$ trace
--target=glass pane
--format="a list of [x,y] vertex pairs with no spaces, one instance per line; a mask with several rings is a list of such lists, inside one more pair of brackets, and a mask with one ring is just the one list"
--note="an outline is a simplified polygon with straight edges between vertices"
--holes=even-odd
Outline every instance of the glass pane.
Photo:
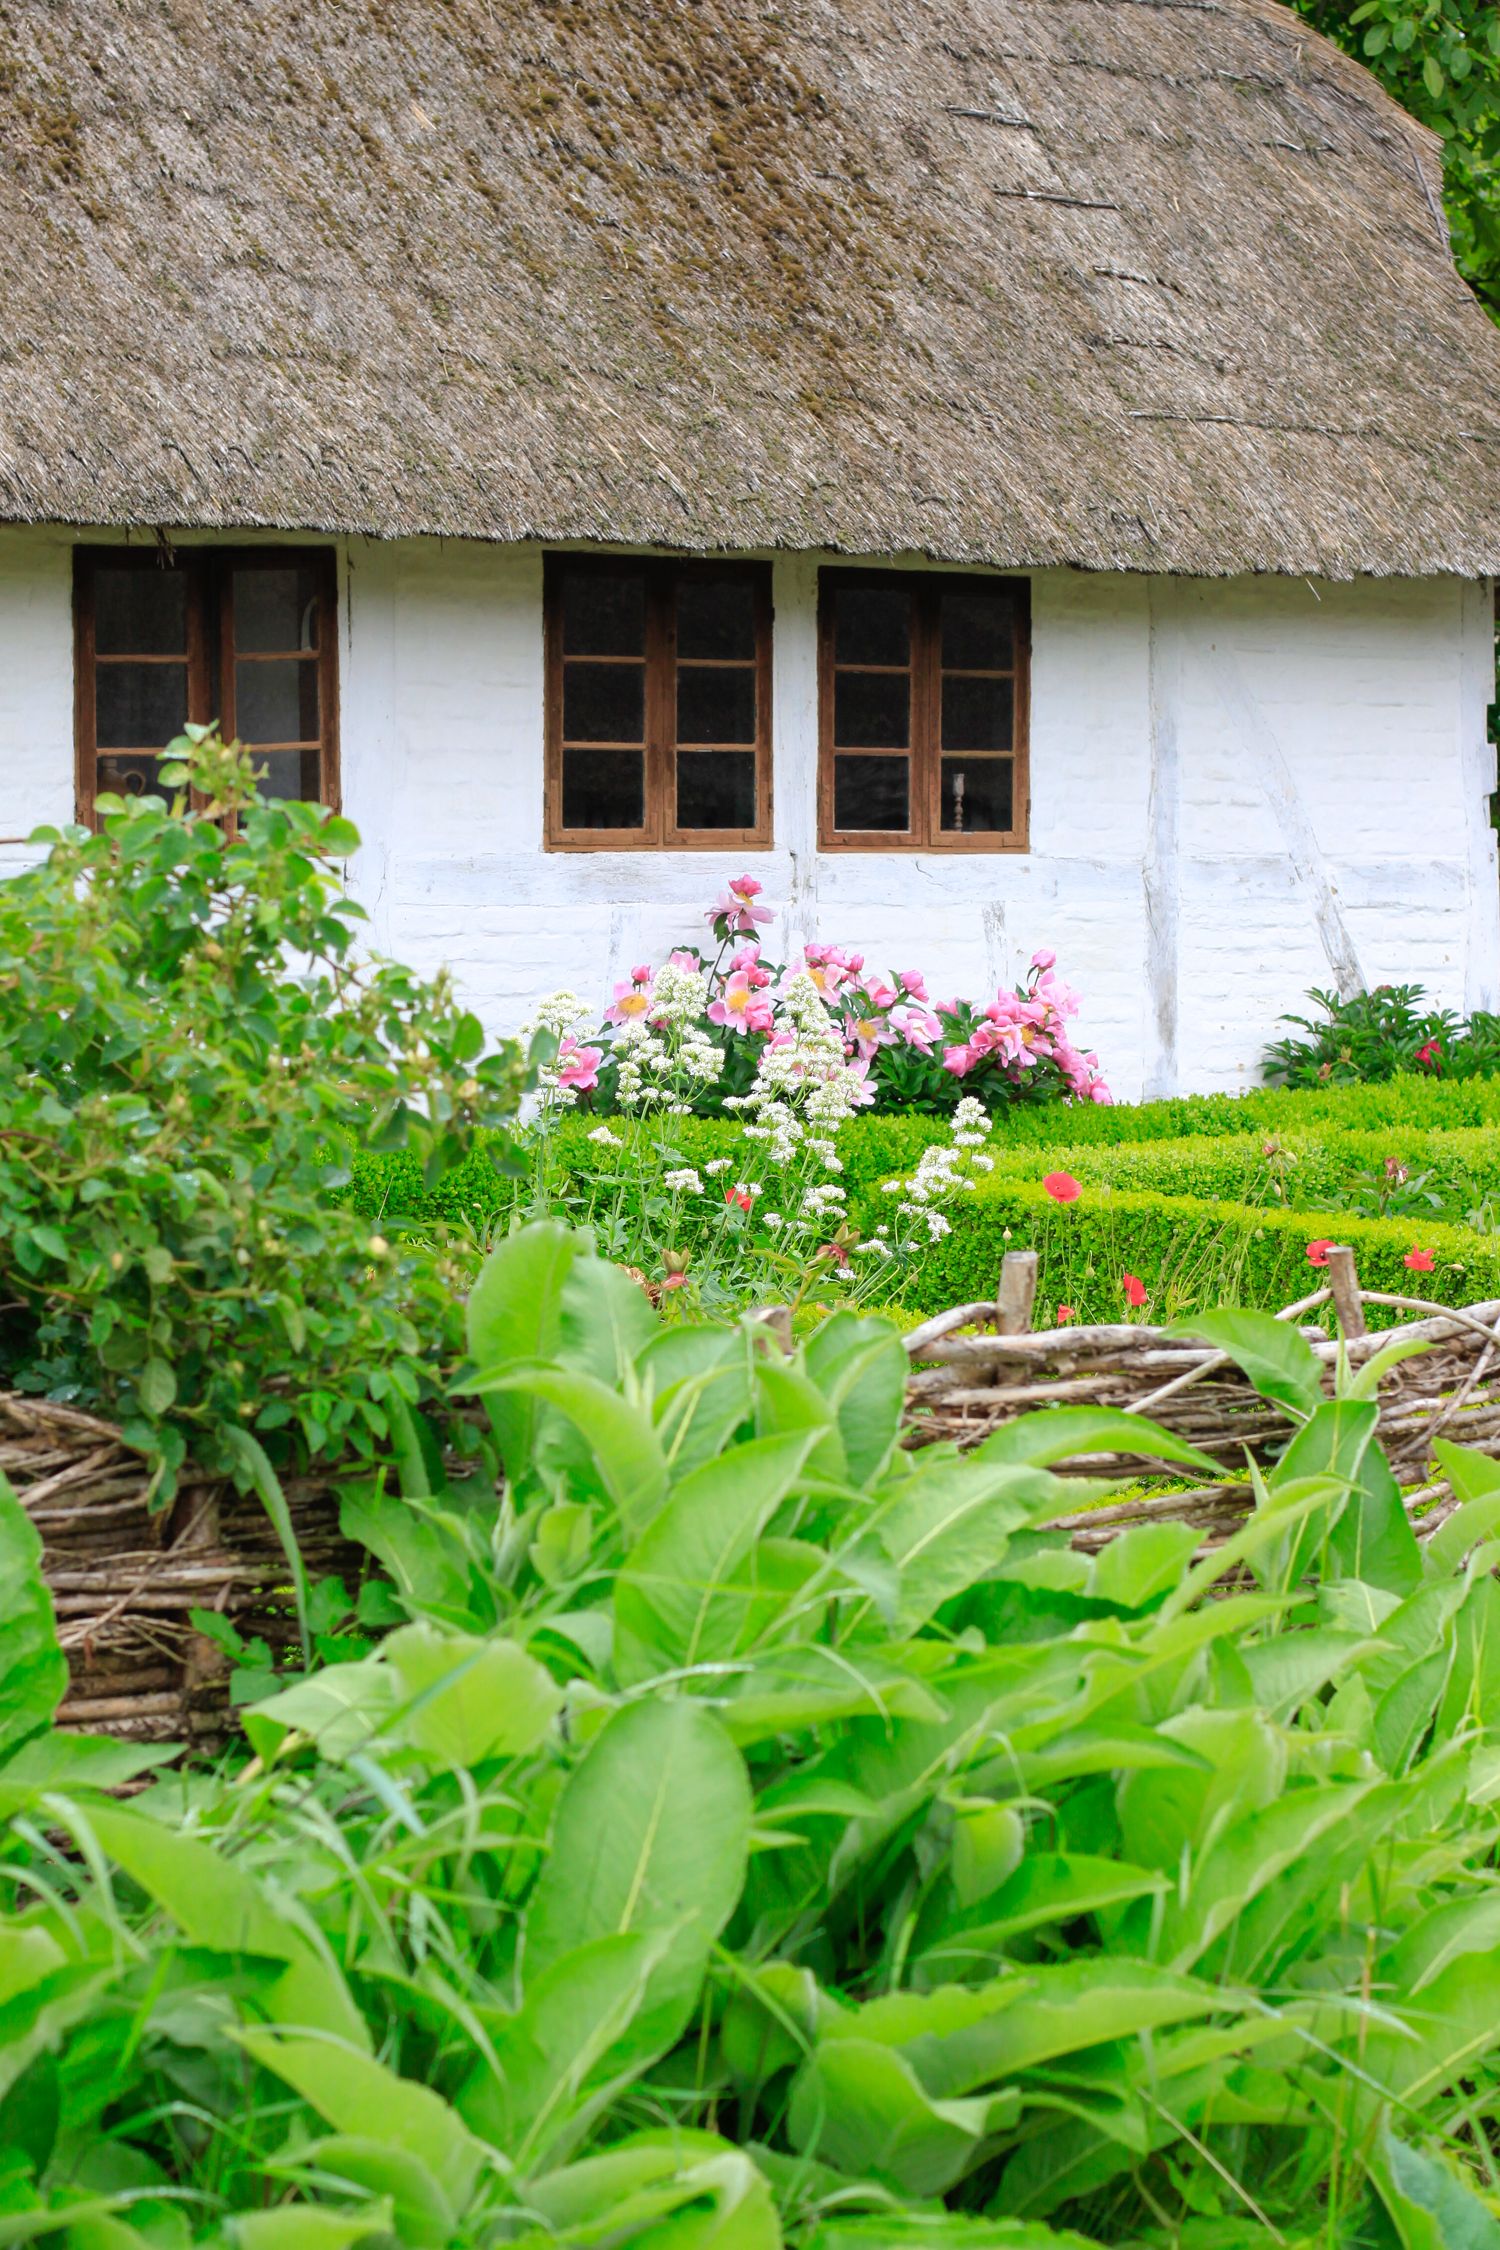
[[184,573],[153,567],[133,570],[97,569],[93,579],[95,646],[98,655],[186,654],[186,578]]
[[947,750],[1008,750],[1012,749],[1013,683],[1008,679],[945,675],[942,682],[942,749]]
[[315,741],[319,738],[317,660],[250,660],[236,663],[236,731],[248,743],[293,743]]
[[318,575],[312,567],[281,568],[236,570],[233,575],[233,614],[236,653],[310,651],[318,647]]
[[956,759],[945,757],[941,761],[941,829],[948,832],[980,832],[1007,831],[1013,827],[1013,768],[1011,759]]
[[154,756],[102,756],[98,757],[96,787],[99,794],[110,793],[131,798],[149,794],[169,795],[158,781],[158,761]]
[[566,751],[563,756],[562,816],[564,827],[584,829],[640,829],[644,824],[644,752]]
[[563,737],[569,741],[641,742],[644,738],[644,666],[635,665],[568,664],[564,668]]
[[565,655],[643,655],[645,638],[645,583],[642,575],[566,574],[562,586],[563,648]]
[[839,747],[907,748],[910,742],[910,674],[847,673],[840,671],[835,676],[834,742]]
[[839,831],[905,831],[909,828],[908,761],[902,758],[840,756],[835,759],[834,824]]
[[188,715],[187,663],[100,662],[96,667],[96,746],[101,747],[163,747],[183,731]]
[[756,819],[756,764],[754,752],[679,752],[676,758],[677,827],[687,829],[754,829]]
[[677,738],[680,743],[754,743],[756,732],[755,671],[751,668],[728,667],[709,669],[679,665],[677,677]]
[[835,594],[835,661],[840,664],[904,665],[910,661],[911,592],[900,587],[842,587]]
[[302,750],[291,749],[271,751],[258,755],[255,760],[260,792],[267,799],[318,802],[320,797],[320,755],[317,749]]
[[1013,664],[1012,604],[1009,597],[967,592],[942,595],[942,664],[945,668],[1009,670]]
[[714,582],[683,580],[677,585],[678,658],[753,659],[755,655],[756,588],[744,582]]

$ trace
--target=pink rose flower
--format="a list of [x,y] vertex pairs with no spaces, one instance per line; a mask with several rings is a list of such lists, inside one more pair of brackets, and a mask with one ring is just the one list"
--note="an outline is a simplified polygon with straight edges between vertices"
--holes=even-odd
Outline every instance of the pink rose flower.
[[579,1091],[591,1091],[597,1086],[597,1073],[603,1059],[602,1049],[594,1047],[580,1047],[571,1035],[562,1040],[556,1066],[558,1086]]
[[929,997],[926,990],[923,976],[916,972],[896,972],[896,980],[908,999],[926,1003]]
[[1030,966],[1034,969],[1044,971],[1052,969],[1055,965],[1057,956],[1054,950],[1038,950],[1032,957]]
[[696,948],[676,948],[668,955],[668,965],[694,973],[700,972],[702,965],[702,958]]
[[959,1044],[946,1047],[943,1054],[943,1067],[952,1074],[961,1077],[967,1074],[974,1065],[977,1058],[969,1044]]

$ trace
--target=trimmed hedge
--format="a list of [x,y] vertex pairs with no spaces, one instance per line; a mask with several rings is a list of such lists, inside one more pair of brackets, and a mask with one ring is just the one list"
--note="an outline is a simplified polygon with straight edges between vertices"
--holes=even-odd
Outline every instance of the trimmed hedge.
[[1394,1156],[1414,1174],[1431,1173],[1436,1183],[1463,1181],[1478,1194],[1500,1193],[1500,1127],[1486,1126],[1444,1132],[1394,1126],[1373,1130],[1278,1134],[1283,1160],[1268,1159],[1264,1134],[1038,1149],[1012,1146],[996,1149],[996,1168],[1012,1176],[1038,1177],[1043,1168],[1068,1171],[1081,1180],[1133,1190],[1278,1206],[1274,1181],[1283,1183],[1288,1201],[1321,1209],[1361,1171],[1380,1175],[1387,1158]]
[[[1275,1309],[1321,1287],[1327,1276],[1308,1261],[1308,1245],[1321,1238],[1347,1243],[1355,1252],[1361,1283],[1368,1288],[1456,1305],[1500,1295],[1500,1238],[1478,1236],[1467,1228],[1304,1212],[1266,1211],[1235,1203],[1150,1193],[1088,1189],[1073,1205],[1059,1207],[1038,1185],[998,1172],[953,1213],[952,1232],[928,1252],[904,1300],[907,1313],[924,1316],[956,1303],[994,1297],[1005,1251],[1034,1247],[1042,1265],[1035,1324],[1051,1326],[1062,1303],[1083,1323],[1125,1318],[1124,1274],[1132,1273],[1148,1291],[1141,1319],[1156,1323],[1225,1302]],[[1433,1253],[1434,1272],[1412,1272],[1403,1262],[1414,1245]],[[1371,1326],[1391,1325],[1406,1315],[1371,1311]]]

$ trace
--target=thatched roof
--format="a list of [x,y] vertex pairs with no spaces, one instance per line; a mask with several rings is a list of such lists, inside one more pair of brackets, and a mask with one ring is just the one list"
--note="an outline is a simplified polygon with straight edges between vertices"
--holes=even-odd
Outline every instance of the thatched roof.
[[0,518],[644,542],[695,548],[819,547],[1032,566],[1349,574],[1500,571],[1500,339],[1452,268],[1441,217],[1439,147],[1360,69],[1271,0],[353,0],[0,0]]

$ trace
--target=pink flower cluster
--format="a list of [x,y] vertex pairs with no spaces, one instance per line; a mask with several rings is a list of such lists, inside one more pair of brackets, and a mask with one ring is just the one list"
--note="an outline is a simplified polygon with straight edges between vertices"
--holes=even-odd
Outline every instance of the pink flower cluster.
[[1027,996],[1003,991],[984,1009],[984,1020],[963,1043],[944,1049],[944,1067],[962,1078],[987,1056],[995,1056],[1003,1067],[1024,1071],[1043,1059],[1054,1061],[1076,1097],[1108,1104],[1113,1097],[1098,1072],[1098,1054],[1080,1052],[1067,1036],[1064,1019],[1077,1013],[1079,1002],[1073,990],[1054,975],[1056,953],[1044,950],[1033,955]]

